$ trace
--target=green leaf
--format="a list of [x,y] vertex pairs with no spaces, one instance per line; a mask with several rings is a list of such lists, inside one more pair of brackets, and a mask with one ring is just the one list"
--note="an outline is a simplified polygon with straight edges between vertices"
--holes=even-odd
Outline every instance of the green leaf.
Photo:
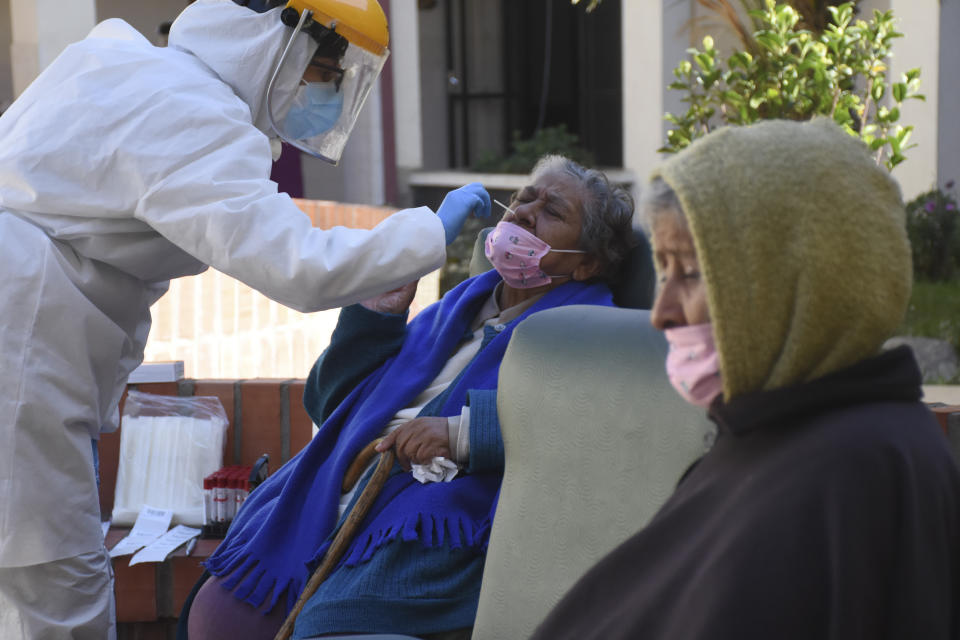
[[761,33],[755,34],[755,40],[764,48],[772,52],[782,48],[782,41],[779,36],[771,32],[763,32]]
[[899,103],[903,101],[906,97],[907,93],[907,87],[905,83],[895,83],[892,87],[892,91],[894,100]]
[[888,142],[892,150],[894,155],[899,155],[901,150],[901,143],[900,138],[896,136],[887,139],[887,143]]

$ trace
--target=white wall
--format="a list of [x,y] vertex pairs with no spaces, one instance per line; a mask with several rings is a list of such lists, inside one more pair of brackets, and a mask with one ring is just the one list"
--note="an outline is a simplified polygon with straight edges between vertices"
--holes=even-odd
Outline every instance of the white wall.
[[423,154],[420,97],[420,70],[421,60],[419,46],[419,29],[417,0],[391,0],[390,7],[391,27],[391,51],[394,92],[394,107],[396,130],[396,161],[399,170],[419,169],[423,164]]
[[960,182],[960,127],[957,123],[957,107],[960,103],[960,74],[957,70],[957,65],[960,60],[960,38],[955,37],[960,31],[960,2],[952,0],[941,3],[939,90],[939,124],[938,177],[941,186],[950,181]]
[[129,23],[156,45],[158,41],[158,27],[162,22],[174,20],[177,16],[188,4],[187,0],[151,0],[147,2],[126,0],[96,0],[97,20],[101,21],[108,18],[121,18]]
[[663,2],[625,0],[621,5],[623,100],[623,156],[624,168],[632,172],[639,184],[643,184],[651,172],[662,160],[655,151],[664,143],[663,124],[665,86],[669,81],[664,76]]
[[424,169],[443,169],[448,167],[447,102],[447,80],[444,11],[443,2],[437,2],[434,6],[418,11],[420,73],[420,107],[423,126],[422,133],[422,156]]
[[[911,124],[915,127],[909,142],[918,145],[904,153],[908,159],[892,172],[900,183],[905,201],[935,186],[937,178],[939,129],[938,124],[939,94],[939,35],[940,3],[933,0],[890,0],[890,7],[899,21],[898,29],[905,37],[896,40],[893,46],[894,55],[891,61],[890,76],[896,80],[908,69],[921,67],[921,91],[926,97],[925,101],[913,100],[903,105],[901,119],[904,124]],[[953,4],[957,0],[947,0]]]
[[19,95],[47,65],[55,59],[67,45],[86,36],[96,22],[95,0],[72,0],[65,2],[58,0],[11,0],[11,41],[10,54],[14,95]]
[[13,85],[11,60],[10,56],[11,52],[12,31],[11,26],[11,8],[9,0],[0,0],[0,113],[13,101]]
[[186,0],[154,0],[144,3],[119,0],[0,0],[0,103],[0,107],[21,93],[44,68],[57,57],[68,44],[84,38],[95,24],[105,19],[117,17],[126,20],[152,41],[156,41],[157,28],[161,22],[174,19],[186,4]]

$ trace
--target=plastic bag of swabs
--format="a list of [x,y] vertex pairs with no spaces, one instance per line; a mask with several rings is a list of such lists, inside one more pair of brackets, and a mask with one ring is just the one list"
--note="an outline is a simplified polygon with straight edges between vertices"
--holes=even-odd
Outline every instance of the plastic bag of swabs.
[[174,523],[195,526],[203,525],[203,478],[222,467],[224,441],[228,420],[219,398],[203,396],[187,397],[163,396],[134,391],[127,393],[121,424],[119,463],[112,520],[115,525],[132,525],[143,505],[172,510]]

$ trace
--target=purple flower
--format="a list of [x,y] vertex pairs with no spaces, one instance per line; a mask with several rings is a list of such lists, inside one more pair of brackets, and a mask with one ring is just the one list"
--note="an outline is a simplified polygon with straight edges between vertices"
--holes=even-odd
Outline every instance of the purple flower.
[[953,202],[948,202],[945,207],[947,211],[951,211],[955,210],[956,206]]
[[934,212],[936,207],[936,203],[933,201],[929,201],[924,205],[925,210],[929,213],[933,213]]

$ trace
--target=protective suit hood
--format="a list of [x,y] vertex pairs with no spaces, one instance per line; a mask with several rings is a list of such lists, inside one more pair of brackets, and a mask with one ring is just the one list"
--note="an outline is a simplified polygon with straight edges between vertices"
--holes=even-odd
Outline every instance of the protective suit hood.
[[721,129],[708,135],[666,162],[656,173],[676,192],[687,218],[706,284],[726,400],[747,392],[772,389],[815,379],[876,354],[903,319],[912,285],[911,253],[905,229],[904,210],[898,185],[869,155],[866,147],[828,119],[809,122],[770,121],[750,126]]
[[[187,52],[198,58],[224,81],[250,108],[252,121],[257,128],[272,138],[276,136],[269,122],[266,102],[268,85],[292,31],[282,23],[279,16],[282,6],[264,13],[257,13],[230,0],[197,0],[183,11],[171,26],[168,46]],[[278,78],[275,92],[283,104],[292,98],[301,77],[317,45],[308,34],[300,33],[297,38],[289,55],[292,63],[285,65],[285,74]]]
[[[173,47],[155,47],[122,20],[106,20],[52,61],[0,118],[0,271],[4,274],[0,308],[0,386],[12,392],[0,396],[0,468],[18,471],[0,478],[0,568],[38,565],[103,548],[90,441],[117,427],[117,409],[130,373],[142,360],[151,322],[150,307],[167,289],[169,279],[202,272],[208,265],[287,306],[305,312],[347,305],[399,286],[441,267],[446,258],[443,223],[427,207],[394,213],[374,229],[318,228],[270,178],[271,162],[263,102],[272,68],[287,40],[275,12],[263,16],[227,1],[201,0],[185,10],[172,31]],[[292,48],[305,66],[309,36]]]

